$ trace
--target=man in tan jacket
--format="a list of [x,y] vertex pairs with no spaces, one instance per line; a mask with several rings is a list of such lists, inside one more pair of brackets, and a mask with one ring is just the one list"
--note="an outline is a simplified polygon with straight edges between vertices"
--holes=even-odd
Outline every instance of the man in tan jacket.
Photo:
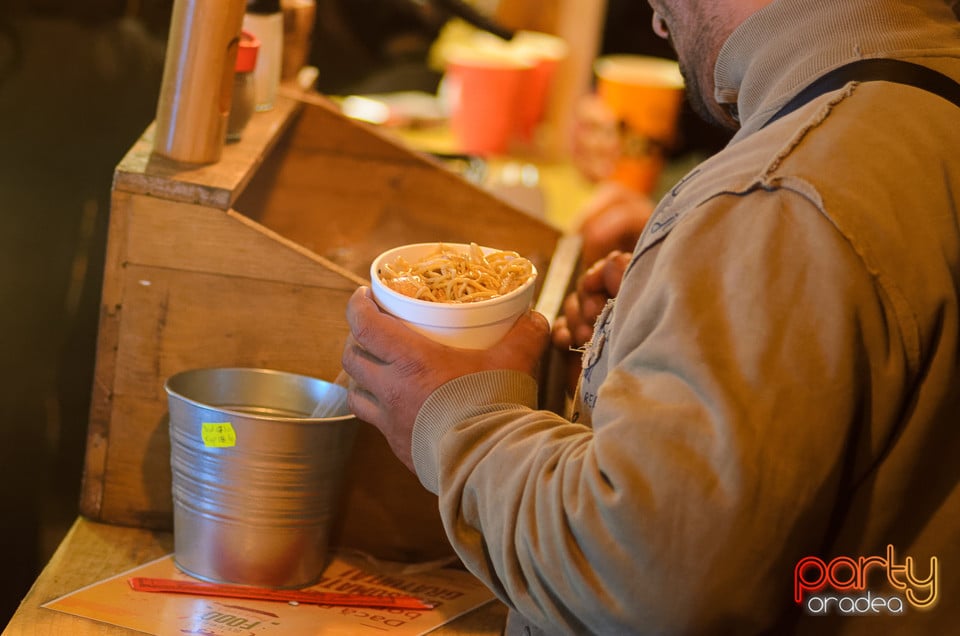
[[494,348],[476,353],[430,343],[378,309],[367,289],[358,290],[347,308],[352,331],[342,361],[358,387],[349,394],[354,413],[377,426],[427,489],[436,493],[449,538],[465,564],[511,607],[510,633],[628,634],[805,633],[816,634],[947,633],[960,622],[960,275],[960,99],[960,25],[944,0],[654,0],[654,29],[676,47],[692,101],[704,116],[737,130],[729,146],[685,176],[659,204],[632,254],[589,274],[581,291],[595,304],[616,287],[616,298],[604,306],[586,348],[576,411],[566,418],[536,408],[535,368],[549,337],[545,318],[530,312]]

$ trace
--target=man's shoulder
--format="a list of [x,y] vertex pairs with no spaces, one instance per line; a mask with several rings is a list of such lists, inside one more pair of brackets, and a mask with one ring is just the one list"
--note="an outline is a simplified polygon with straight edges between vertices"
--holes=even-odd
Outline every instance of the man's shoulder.
[[752,193],[784,191],[802,196],[810,205],[810,211],[833,221],[873,200],[895,202],[912,190],[937,187],[948,174],[932,167],[940,156],[946,163],[960,142],[960,128],[954,124],[960,112],[950,103],[911,87],[857,83],[815,102],[770,126],[735,141],[687,173],[663,197],[640,242],[643,249],[663,239],[681,220],[722,197],[734,197],[731,202],[747,197]]
[[782,160],[791,153],[791,139],[782,134],[769,134],[764,130],[729,145],[688,172],[666,191],[649,221],[641,239],[641,251],[665,238],[676,225],[687,217],[695,214],[710,202],[721,197],[745,197],[758,190],[768,191],[787,188],[811,198],[812,205],[818,204],[815,188],[791,179],[789,173],[781,168]]

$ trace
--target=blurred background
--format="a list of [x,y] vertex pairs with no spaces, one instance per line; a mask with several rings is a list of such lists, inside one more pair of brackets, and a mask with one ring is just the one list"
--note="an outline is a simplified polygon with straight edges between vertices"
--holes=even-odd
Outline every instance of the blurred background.
[[0,541],[4,574],[0,579],[0,625],[6,622],[76,515],[90,395],[112,171],[117,162],[154,116],[162,69],[163,44],[171,6],[166,2],[127,3],[122,0],[0,0],[0,345],[5,363],[0,380]]
[[[173,0],[0,0],[0,350],[5,363],[0,380],[0,539],[5,575],[0,578],[0,624],[5,625],[77,514],[92,380],[112,176],[115,165],[154,118],[162,73],[164,51]],[[435,90],[440,77],[427,63],[430,46],[451,16],[439,4],[410,0],[318,0],[310,63],[319,70],[317,87],[322,93],[339,94],[404,90]],[[650,33],[650,11],[645,1],[610,1],[600,53],[629,52],[671,56],[669,47]],[[723,134],[701,127],[691,113],[684,112],[682,153],[692,147],[711,149],[723,142]],[[491,3],[477,2],[479,8],[489,11]]]

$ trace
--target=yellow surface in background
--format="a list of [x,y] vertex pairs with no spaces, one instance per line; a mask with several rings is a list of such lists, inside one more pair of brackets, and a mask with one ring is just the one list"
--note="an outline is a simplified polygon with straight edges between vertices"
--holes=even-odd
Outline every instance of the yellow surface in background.
[[[543,157],[533,150],[517,149],[513,154],[486,158],[488,168],[486,186],[496,190],[496,182],[504,167],[511,163],[530,164],[536,166],[539,176],[539,185],[544,201],[543,217],[563,232],[570,232],[578,214],[593,193],[594,186],[582,176],[569,161]],[[412,147],[426,152],[457,153],[458,149],[446,126],[439,125],[413,129],[391,129]]]
[[[575,231],[583,210],[590,200],[597,186],[585,178],[568,159],[546,157],[535,149],[515,148],[511,155],[487,157],[487,180],[484,186],[492,190],[496,190],[496,181],[505,166],[513,162],[534,164],[539,172],[539,187],[544,200],[543,218],[563,232],[570,233]],[[426,152],[457,153],[458,149],[447,127],[441,124],[414,128],[390,128],[386,129],[412,147]],[[692,153],[672,160],[666,165],[651,195],[656,202],[687,173],[707,157],[700,154]]]

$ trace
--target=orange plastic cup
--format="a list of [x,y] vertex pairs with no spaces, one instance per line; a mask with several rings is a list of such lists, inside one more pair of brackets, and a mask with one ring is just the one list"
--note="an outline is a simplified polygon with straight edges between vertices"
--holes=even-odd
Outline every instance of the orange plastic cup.
[[517,125],[517,115],[525,83],[529,82],[533,67],[532,62],[472,52],[449,58],[446,65],[445,89],[449,106],[451,132],[461,152],[482,155],[504,154],[508,149]]
[[620,157],[610,178],[642,193],[649,194],[653,191],[665,164],[666,152],[676,141],[680,110],[683,100],[683,80],[677,63],[671,60],[637,55],[614,55],[599,58],[593,67],[597,80],[597,94],[617,119],[620,142]]

